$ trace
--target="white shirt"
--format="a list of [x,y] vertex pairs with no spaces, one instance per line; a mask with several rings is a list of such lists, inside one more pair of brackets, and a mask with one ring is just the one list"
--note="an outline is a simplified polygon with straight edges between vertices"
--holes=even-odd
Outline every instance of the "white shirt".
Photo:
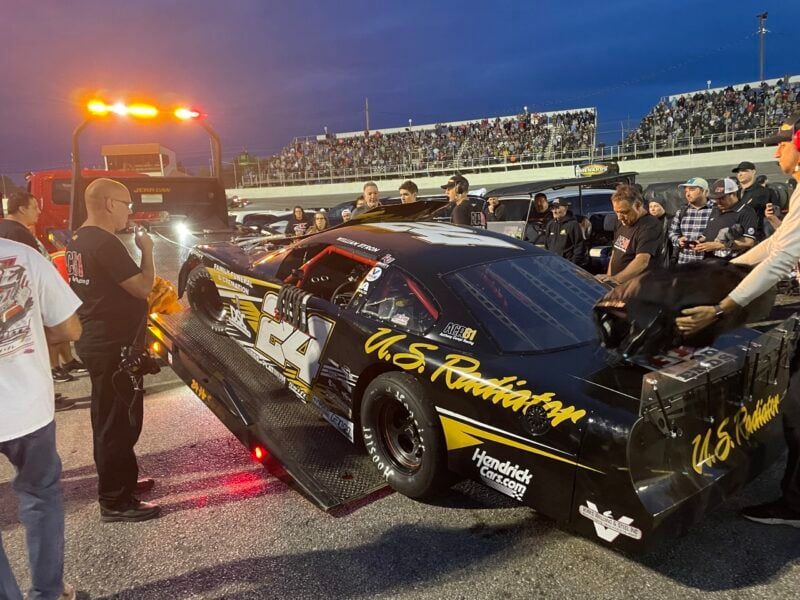
[[49,424],[54,419],[54,388],[50,370],[48,347],[43,326],[53,327],[67,320],[81,303],[52,264],[30,247],[10,240],[0,239],[0,442],[16,439],[33,432]]
[[777,283],[780,279],[788,275],[800,259],[800,185],[798,185],[789,201],[789,211],[775,233],[742,255],[733,259],[730,263],[745,265],[757,265],[728,296],[740,306],[746,306]]

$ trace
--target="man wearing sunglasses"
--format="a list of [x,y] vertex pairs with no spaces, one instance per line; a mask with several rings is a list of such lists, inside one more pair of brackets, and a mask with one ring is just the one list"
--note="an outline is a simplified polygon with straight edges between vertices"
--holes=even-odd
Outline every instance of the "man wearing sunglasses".
[[84,332],[76,345],[76,350],[89,371],[92,385],[91,410],[95,461],[98,473],[98,492],[102,521],[144,521],[158,516],[161,509],[157,505],[139,501],[137,496],[153,487],[153,479],[138,480],[138,467],[134,447],[141,431],[143,415],[143,396],[120,369],[122,349],[142,345],[148,304],[147,298],[154,284],[155,273],[152,240],[145,232],[136,232],[135,241],[141,253],[139,265],[135,263],[116,233],[126,228],[132,205],[129,190],[121,183],[101,177],[88,185],[85,196],[87,219],[74,234],[66,250],[67,267],[71,286],[83,303],[78,312]]

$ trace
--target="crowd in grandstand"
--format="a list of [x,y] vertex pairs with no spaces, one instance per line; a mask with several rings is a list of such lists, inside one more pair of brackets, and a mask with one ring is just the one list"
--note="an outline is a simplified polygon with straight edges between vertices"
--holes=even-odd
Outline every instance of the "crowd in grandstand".
[[377,173],[423,168],[436,163],[446,163],[457,159],[463,161],[481,161],[485,164],[529,160],[543,156],[545,152],[590,147],[594,141],[595,113],[591,111],[572,111],[549,116],[526,112],[514,117],[487,119],[459,124],[439,124],[430,129],[410,130],[383,134],[379,131],[369,132],[357,136],[339,137],[332,134],[322,139],[309,139],[289,144],[278,154],[269,158],[263,166],[271,178],[299,175],[322,174],[354,168],[365,168]]
[[791,83],[787,80],[779,80],[773,85],[763,82],[758,86],[743,85],[739,90],[731,86],[724,89],[703,91],[688,95],[675,96],[661,101],[643,118],[638,128],[628,135],[625,142],[628,152],[635,147],[649,146],[654,140],[678,143],[678,140],[726,133],[730,135],[765,127],[772,127],[800,108],[800,82]]
[[[437,125],[426,128],[411,128],[393,132],[367,131],[360,135],[335,135],[293,141],[274,156],[259,160],[258,168],[241,173],[242,180],[252,185],[262,181],[302,180],[335,176],[358,177],[436,168],[460,168],[548,160],[591,148],[595,144],[596,112],[592,110],[567,111],[546,115],[526,111],[516,116]],[[656,148],[698,146],[711,141],[727,142],[760,137],[754,130],[773,127],[788,115],[800,108],[800,82],[791,82],[787,77],[771,84],[767,82],[678,95],[663,99],[654,106],[622,143],[624,153],[634,153]]]

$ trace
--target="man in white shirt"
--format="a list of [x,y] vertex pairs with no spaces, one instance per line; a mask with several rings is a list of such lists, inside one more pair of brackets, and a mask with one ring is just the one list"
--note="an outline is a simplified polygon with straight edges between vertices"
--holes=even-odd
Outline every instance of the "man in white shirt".
[[[753,269],[733,291],[716,306],[700,306],[683,310],[683,316],[676,320],[677,327],[685,334],[691,334],[708,326],[726,314],[746,306],[773,286],[783,277],[789,274],[800,259],[800,185],[790,199],[788,213],[774,234],[730,262],[743,265],[756,265]],[[800,355],[796,351],[793,363],[793,371],[783,407],[784,433],[789,450],[786,469],[782,483],[782,497],[775,501],[760,505],[744,508],[741,513],[746,519],[767,524],[781,524],[800,527],[800,367]],[[782,171],[800,182],[800,111],[790,116],[781,126],[777,134],[763,141],[767,144],[777,143],[775,156]]]
[[[17,494],[20,518],[26,530],[32,584],[28,594],[29,599],[75,599],[75,589],[63,581],[64,547],[64,514],[61,481],[61,462],[56,450],[54,415],[54,388],[50,370],[48,343],[75,341],[81,336],[81,326],[75,311],[81,303],[57,271],[36,250],[16,242],[0,238],[0,385],[0,453],[8,458],[17,472],[12,486]],[[21,600],[22,596],[8,562],[0,539],[0,599]]]

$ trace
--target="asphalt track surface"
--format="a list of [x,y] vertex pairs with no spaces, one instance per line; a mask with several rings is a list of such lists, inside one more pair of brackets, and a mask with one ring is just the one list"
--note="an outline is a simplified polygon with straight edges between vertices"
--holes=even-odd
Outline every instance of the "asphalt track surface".
[[[162,518],[141,524],[100,524],[92,453],[87,377],[57,387],[77,402],[72,408],[56,414],[58,444],[63,463],[66,515],[66,579],[78,587],[81,599],[288,598],[654,598],[795,599],[800,585],[800,529],[758,525],[738,518],[740,507],[774,498],[783,465],[777,464],[686,535],[643,558],[626,557],[593,540],[576,537],[556,527],[553,522],[480,485],[461,482],[439,500],[425,505],[396,494],[380,494],[336,515],[324,513],[251,460],[246,450],[168,368],[159,375],[147,379],[144,432],[137,447],[142,473],[157,479],[156,488],[144,498],[162,505]],[[11,488],[12,468],[0,459],[0,524],[5,550],[21,584],[29,584],[22,529],[16,518],[16,501]]]

